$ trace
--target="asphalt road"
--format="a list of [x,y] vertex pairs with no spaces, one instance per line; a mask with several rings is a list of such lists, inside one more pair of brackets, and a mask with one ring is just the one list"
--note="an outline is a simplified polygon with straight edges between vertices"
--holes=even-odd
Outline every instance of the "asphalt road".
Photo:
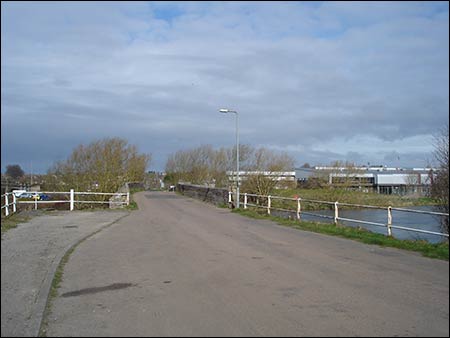
[[286,228],[268,221],[251,219],[190,199],[163,192],[143,192],[136,195],[139,209],[80,244],[65,267],[63,280],[48,320],[47,336],[444,336],[449,337],[449,262],[425,258],[416,253],[367,245],[349,240]]

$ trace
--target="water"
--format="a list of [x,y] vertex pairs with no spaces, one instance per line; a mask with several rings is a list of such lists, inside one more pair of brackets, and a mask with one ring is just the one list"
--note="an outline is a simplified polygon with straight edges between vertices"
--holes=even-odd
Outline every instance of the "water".
[[[440,216],[414,213],[392,210],[392,225],[437,232],[442,232],[440,224]],[[387,224],[387,209],[356,209],[348,210],[342,209],[338,211],[340,217],[378,223]],[[422,240],[426,240],[432,243],[438,243],[447,240],[447,237],[392,228],[392,236],[399,239]],[[304,214],[301,215],[301,219],[307,221],[316,221],[334,223],[334,210],[321,210],[319,211],[311,211],[311,213],[331,217],[326,218]],[[361,227],[373,232],[387,235],[387,227],[344,221],[339,220],[339,223],[349,226],[356,227]],[[410,207],[407,209],[426,211],[437,211],[429,206],[423,206],[419,207]],[[273,211],[271,215],[278,216],[285,216],[289,213],[277,211]]]

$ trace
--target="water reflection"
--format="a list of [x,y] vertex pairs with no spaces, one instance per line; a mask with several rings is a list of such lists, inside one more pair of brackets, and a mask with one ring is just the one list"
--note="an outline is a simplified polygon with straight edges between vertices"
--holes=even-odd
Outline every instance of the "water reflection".
[[[441,232],[440,220],[442,216],[431,215],[414,213],[392,210],[392,225],[437,232]],[[359,209],[347,210],[343,209],[339,211],[339,217],[378,223],[387,224],[387,210],[377,209]],[[393,228],[392,233],[395,238],[401,239],[426,240],[432,243],[436,243],[446,241],[446,237],[436,235],[420,233],[416,232]],[[334,210],[321,210],[319,211],[310,212],[318,215],[329,216],[328,218],[306,214],[302,214],[302,220],[308,221],[333,222]],[[338,221],[346,226],[361,227],[376,233],[387,234],[387,228],[385,227],[359,223],[344,221]],[[412,207],[407,209],[426,211],[437,211],[429,206],[422,206],[418,207]],[[271,215],[287,216],[288,213],[279,211],[273,211]]]

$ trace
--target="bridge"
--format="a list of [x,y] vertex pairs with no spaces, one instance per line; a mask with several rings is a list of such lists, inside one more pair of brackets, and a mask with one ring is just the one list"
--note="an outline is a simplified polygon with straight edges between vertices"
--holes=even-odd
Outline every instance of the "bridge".
[[[42,231],[65,234],[92,226],[91,233],[76,234],[51,257],[48,243],[58,243],[57,237],[47,241],[47,249],[32,253],[42,263],[46,254],[54,261],[71,246],[74,250],[64,268],[64,273],[57,296],[49,303],[51,311],[42,319],[42,314],[31,313],[38,319],[33,324],[15,316],[22,308],[30,309],[30,298],[20,284],[25,283],[16,270],[29,270],[26,241],[20,250],[14,249],[15,237],[28,238],[29,249],[38,245],[26,232],[36,230],[29,224],[10,230],[2,240],[2,336],[23,334],[20,329],[26,322],[29,335],[36,335],[40,327],[47,336],[432,336],[449,336],[449,262],[426,258],[414,253],[368,245],[344,239],[282,227],[270,221],[250,219],[192,199],[165,192],[142,192],[134,195],[140,209],[126,215],[121,211],[103,216],[100,227],[93,219],[83,219],[83,212],[63,212],[60,217],[46,216]],[[61,225],[67,215],[82,215],[71,225]],[[46,294],[48,285],[37,278],[35,286],[40,292]],[[7,308],[15,300],[17,309]],[[4,266],[8,266],[8,273],[4,274]],[[17,278],[15,285],[10,279]]]

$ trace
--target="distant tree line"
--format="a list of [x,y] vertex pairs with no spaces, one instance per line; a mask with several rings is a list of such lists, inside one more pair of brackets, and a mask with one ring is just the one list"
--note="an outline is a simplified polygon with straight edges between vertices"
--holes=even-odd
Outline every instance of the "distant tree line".
[[[213,184],[217,187],[224,187],[231,188],[232,182],[230,182],[227,171],[236,172],[236,147],[215,149],[210,145],[203,145],[192,149],[181,150],[174,153],[169,156],[166,164],[166,182],[174,184],[181,181],[204,185],[205,184]],[[293,170],[295,162],[293,158],[285,152],[277,152],[263,147],[257,148],[247,145],[240,145],[239,150],[239,157],[240,171],[250,171],[255,172],[242,181],[241,190],[251,193],[266,195],[273,189],[277,182],[262,173],[267,172],[289,171]]]

